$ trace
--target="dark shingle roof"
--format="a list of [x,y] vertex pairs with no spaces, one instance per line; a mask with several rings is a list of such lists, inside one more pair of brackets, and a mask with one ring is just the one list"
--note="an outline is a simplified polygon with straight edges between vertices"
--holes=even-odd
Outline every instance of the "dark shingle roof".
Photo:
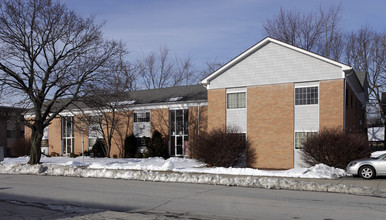
[[359,81],[363,88],[365,88],[364,83],[365,85],[366,75],[366,71],[358,71],[357,70],[356,75]]
[[185,86],[173,87],[157,89],[146,90],[134,91],[128,93],[126,100],[135,100],[135,104],[146,104],[176,102],[202,101],[207,101],[207,92],[206,88],[202,85],[192,85],[190,86]]
[[[182,86],[165,88],[133,91],[121,94],[119,98],[124,105],[130,106],[143,105],[176,103],[193,102],[207,102],[207,90],[203,85],[199,84],[198,85]],[[91,107],[82,101],[77,101],[72,104],[65,109],[69,110],[84,109]],[[61,106],[67,99],[61,99],[57,100],[54,106]]]

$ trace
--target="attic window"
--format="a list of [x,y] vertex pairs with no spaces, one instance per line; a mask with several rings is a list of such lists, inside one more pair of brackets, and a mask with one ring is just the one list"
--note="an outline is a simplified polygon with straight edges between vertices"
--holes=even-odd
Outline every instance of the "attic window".
[[184,97],[174,97],[166,99],[166,101],[171,102],[179,101]]

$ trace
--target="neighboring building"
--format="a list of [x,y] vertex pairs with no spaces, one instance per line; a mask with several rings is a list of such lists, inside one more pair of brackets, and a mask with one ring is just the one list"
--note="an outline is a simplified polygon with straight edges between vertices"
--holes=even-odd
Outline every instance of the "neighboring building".
[[[368,138],[369,143],[372,148],[373,151],[384,150],[386,150],[386,132],[385,123],[382,118],[383,117],[379,117],[377,120],[370,124],[368,124],[369,127],[367,128]],[[381,107],[384,113],[386,112],[386,92],[383,92],[381,96]]]
[[[114,144],[110,155],[122,156],[122,141],[126,135],[134,134],[137,138],[139,146],[143,144],[142,136],[149,137],[156,129],[169,139],[169,152],[171,156],[189,156],[189,144],[193,137],[204,131],[208,131],[220,127],[237,127],[251,142],[258,158],[254,168],[277,169],[286,169],[302,166],[301,155],[302,141],[309,135],[315,133],[324,128],[340,127],[348,132],[364,131],[365,119],[364,111],[367,100],[367,82],[366,73],[360,72],[356,73],[351,67],[271,38],[265,38],[217,70],[201,81],[203,85],[199,85],[130,92],[123,103],[128,104],[124,109],[125,115],[121,121],[127,126],[120,126],[121,130],[114,138]],[[52,121],[45,135],[49,153],[55,152],[60,154],[81,153],[82,146],[91,146],[100,135],[97,124],[91,124],[88,128],[76,129],[83,126],[79,119],[81,112],[72,106]],[[91,117],[99,117],[88,107],[79,103],[76,105]]]
[[24,109],[4,106],[0,106],[0,147],[3,147],[4,155],[7,156],[13,156],[15,155],[14,142],[19,139],[24,137],[24,126],[20,120],[20,116],[21,118],[24,111]]
[[244,133],[252,143],[257,155],[257,162],[253,167],[272,169],[287,169],[302,165],[301,156],[302,141],[309,135],[315,133],[324,128],[335,127],[341,127],[349,132],[364,129],[365,111],[365,105],[367,101],[367,82],[365,73],[356,73],[351,67],[324,57],[268,37],[250,48],[205,78],[202,82],[208,89],[208,129],[224,126],[236,126]]

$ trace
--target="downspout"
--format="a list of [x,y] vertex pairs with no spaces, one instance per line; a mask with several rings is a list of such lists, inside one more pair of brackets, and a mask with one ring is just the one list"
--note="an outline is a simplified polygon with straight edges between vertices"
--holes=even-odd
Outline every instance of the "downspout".
[[199,139],[200,129],[200,103],[198,106],[198,137]]
[[346,129],[346,104],[347,100],[346,102],[347,96],[347,87],[346,89],[347,82],[345,78],[344,87],[344,123],[343,128],[345,133]]

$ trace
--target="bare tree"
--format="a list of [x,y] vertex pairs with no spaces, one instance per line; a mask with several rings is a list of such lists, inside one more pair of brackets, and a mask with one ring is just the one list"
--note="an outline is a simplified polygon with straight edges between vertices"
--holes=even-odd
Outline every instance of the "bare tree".
[[339,60],[343,50],[342,33],[339,28],[341,17],[341,5],[338,5],[325,9],[321,7],[318,12],[312,11],[308,13],[303,13],[297,10],[285,10],[281,8],[279,14],[272,19],[268,19],[266,24],[264,26],[265,34],[284,42],[301,48],[306,50],[311,51],[336,60]]
[[378,110],[380,118],[386,123],[386,116],[384,111],[382,108],[382,92],[386,91],[386,32],[375,32],[370,26],[366,26],[357,31],[349,33],[347,36],[346,52],[345,61],[355,69],[361,71],[366,71],[368,74],[369,91],[370,101],[370,108]]
[[104,82],[90,87],[87,91],[87,95],[82,98],[82,100],[92,111],[93,118],[84,111],[81,121],[89,127],[92,125],[98,125],[100,134],[103,138],[104,148],[102,149],[105,155],[109,158],[113,143],[117,144],[120,151],[120,156],[123,157],[123,142],[129,129],[129,118],[131,113],[124,109],[134,103],[130,99],[129,91],[136,89],[134,84],[138,69],[126,61],[127,60],[122,53],[117,60],[110,60],[109,63],[111,73],[104,78]]
[[0,0],[0,45],[1,49],[0,64],[0,82],[9,90],[22,94],[32,107],[31,112],[33,117],[23,121],[31,130],[32,147],[29,163],[35,164],[40,162],[43,131],[58,114],[82,95],[86,85],[96,82],[108,69],[105,65],[109,59],[120,53],[123,47],[120,43],[113,41],[104,41],[102,34],[102,25],[94,23],[94,17],[82,18],[59,2],[48,0]]
[[168,47],[163,47],[157,52],[152,51],[149,55],[145,57],[138,61],[139,75],[145,87],[145,88],[149,89],[169,87],[184,85],[188,85],[197,82],[198,79],[196,75],[194,74],[190,58],[186,59],[170,58],[170,53]]
[[216,59],[215,60],[209,61],[206,62],[204,67],[202,71],[201,70],[201,74],[200,78],[202,79],[206,77],[217,70],[218,69],[224,65],[224,62]]
[[336,6],[332,6],[326,9],[320,8],[318,12],[312,11],[308,13],[302,13],[296,10],[285,10],[281,9],[279,14],[272,19],[267,20],[267,22],[264,26],[265,34],[287,43],[322,55],[335,60],[342,61],[353,67],[357,71],[364,71],[368,72],[369,92],[370,98],[369,109],[379,111],[380,116],[385,123],[385,113],[381,107],[381,93],[385,91],[385,70],[386,62],[385,55],[386,35],[384,32],[380,33],[374,31],[368,27],[361,28],[360,30],[346,34],[340,31],[341,13],[341,5]]

